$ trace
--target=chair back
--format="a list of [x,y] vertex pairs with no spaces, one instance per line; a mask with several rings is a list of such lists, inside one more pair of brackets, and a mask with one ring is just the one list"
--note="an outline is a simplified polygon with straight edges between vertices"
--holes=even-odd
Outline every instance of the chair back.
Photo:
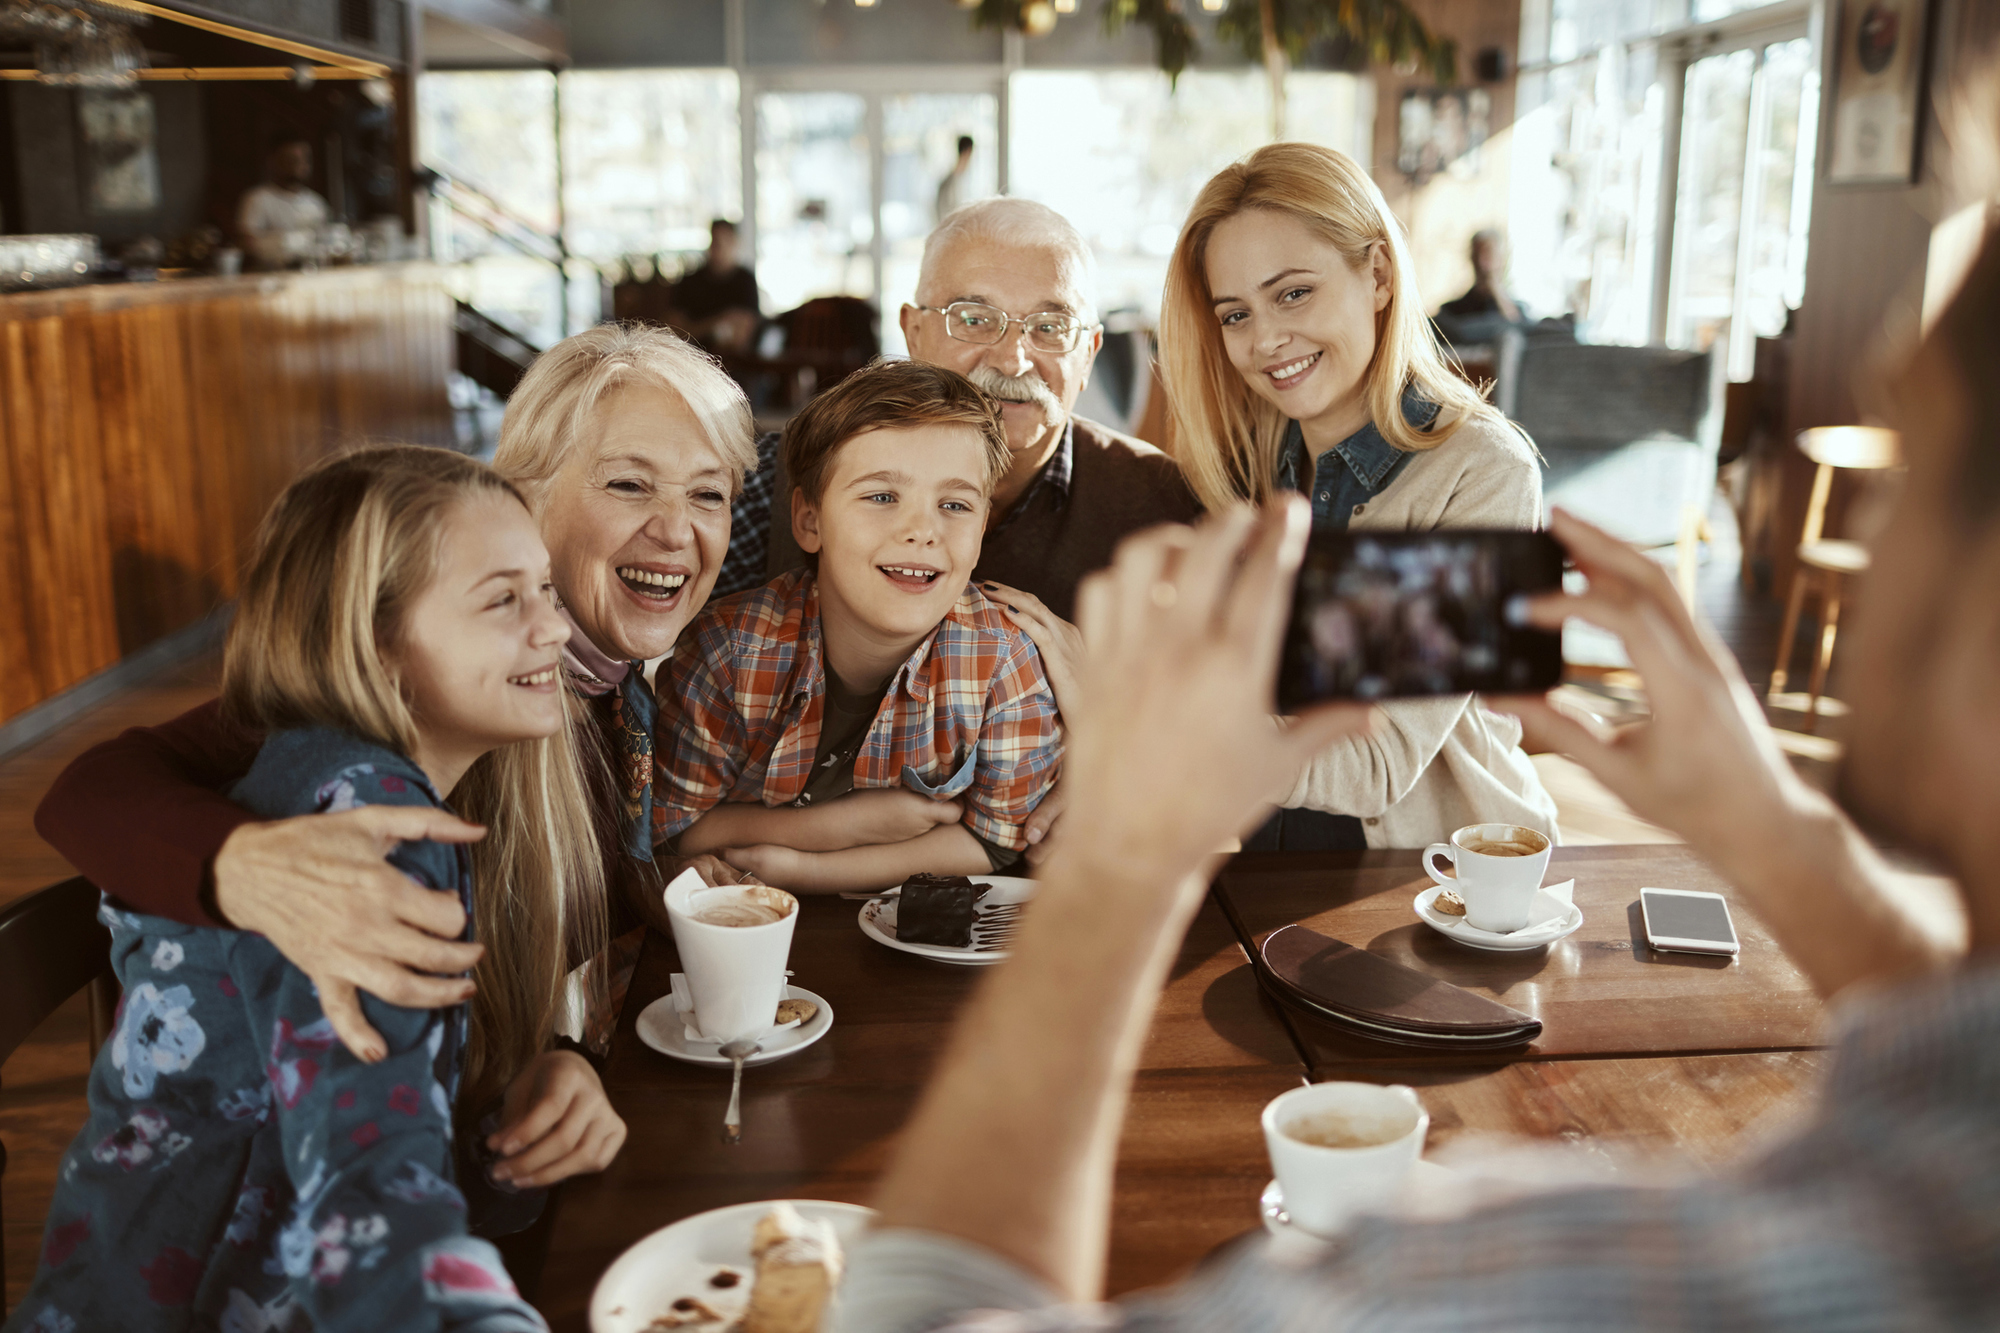
[[881,350],[876,331],[876,313],[872,304],[859,298],[840,296],[815,298],[776,318],[786,331],[785,359],[811,370],[814,375],[813,393],[822,392],[873,360]]
[[[110,932],[98,919],[99,889],[79,876],[38,891],[0,910],[0,1063],[10,1056],[38,1026],[80,989],[90,988],[90,1053],[93,1060],[108,1033],[119,995],[110,961]],[[5,1315],[5,1262],[0,1252],[0,1315]],[[4,1145],[0,1145],[0,1176],[4,1176],[7,1160]]]
[[81,876],[47,887],[0,910],[0,1062],[13,1053],[31,1032],[80,989],[92,987],[91,1046],[92,1055],[108,1032],[118,992],[110,960],[111,934],[97,918],[99,890]]

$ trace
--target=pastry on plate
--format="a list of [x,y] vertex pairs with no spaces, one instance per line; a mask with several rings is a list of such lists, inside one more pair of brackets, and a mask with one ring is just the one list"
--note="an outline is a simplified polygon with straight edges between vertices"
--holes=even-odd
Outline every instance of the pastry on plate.
[[819,1328],[822,1316],[843,1272],[844,1257],[832,1224],[824,1219],[806,1220],[790,1203],[778,1203],[759,1220],[753,1233],[752,1248],[756,1272],[741,1327],[742,1333],[812,1333]]

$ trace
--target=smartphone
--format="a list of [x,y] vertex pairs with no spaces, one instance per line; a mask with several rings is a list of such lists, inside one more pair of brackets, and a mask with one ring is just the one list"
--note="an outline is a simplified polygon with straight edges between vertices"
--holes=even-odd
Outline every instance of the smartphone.
[[1740,951],[1726,901],[1716,893],[1655,888],[1641,888],[1641,904],[1648,944],[1655,950],[1734,955]]
[[1560,590],[1565,553],[1546,532],[1468,529],[1420,533],[1325,531],[1311,537],[1298,578],[1280,667],[1279,704],[1286,709],[1325,699],[1378,699],[1463,693],[1539,693],[1558,685],[1562,670],[1561,634],[1508,623],[1507,606],[1514,598]]

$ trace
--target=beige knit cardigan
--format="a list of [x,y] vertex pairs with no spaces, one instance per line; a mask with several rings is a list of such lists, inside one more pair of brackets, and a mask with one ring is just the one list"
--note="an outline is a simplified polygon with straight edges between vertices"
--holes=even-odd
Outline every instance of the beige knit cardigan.
[[[1359,816],[1370,848],[1415,848],[1446,839],[1457,828],[1476,823],[1503,822],[1529,826],[1556,838],[1556,806],[1520,746],[1521,729],[1517,719],[1487,711],[1473,695],[1385,703],[1373,709],[1371,734],[1342,741],[1308,761],[1282,805]],[[1513,426],[1475,419],[1460,426],[1442,445],[1415,455],[1388,489],[1350,515],[1349,529],[1390,531],[1480,527],[1531,529],[1542,526],[1541,471],[1530,445]]]

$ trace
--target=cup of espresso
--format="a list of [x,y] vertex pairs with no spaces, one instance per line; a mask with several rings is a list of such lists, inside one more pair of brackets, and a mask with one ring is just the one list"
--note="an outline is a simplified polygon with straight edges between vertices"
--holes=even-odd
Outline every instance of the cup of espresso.
[[[1497,933],[1516,932],[1527,925],[1533,901],[1545,877],[1551,849],[1551,839],[1534,829],[1506,824],[1486,824],[1463,827],[1452,834],[1450,842],[1432,844],[1423,852],[1423,867],[1435,882],[1454,887],[1466,904],[1466,922],[1475,928]],[[1440,856],[1453,865],[1455,877],[1441,874],[1434,862]]]
[[681,964],[694,1004],[694,1025],[705,1039],[720,1042],[760,1037],[774,1026],[775,1013],[784,991],[787,960],[798,913],[798,901],[787,892],[761,885],[710,886],[691,868],[675,878],[665,889],[665,903]]
[[1399,1197],[1423,1149],[1429,1118],[1411,1087],[1332,1081],[1295,1089],[1271,1101],[1262,1112],[1262,1127],[1287,1216],[1294,1227],[1319,1237],[1338,1235],[1357,1214],[1393,1205]]

